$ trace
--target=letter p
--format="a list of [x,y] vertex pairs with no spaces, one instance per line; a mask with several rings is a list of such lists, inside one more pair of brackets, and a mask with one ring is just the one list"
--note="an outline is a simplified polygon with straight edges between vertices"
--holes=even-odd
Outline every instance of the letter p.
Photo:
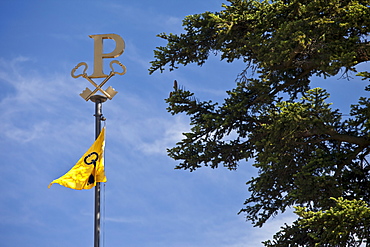
[[[101,34],[97,35],[89,35],[89,37],[94,39],[94,65],[93,74],[88,77],[93,78],[104,78],[108,76],[109,75],[104,74],[103,69],[103,59],[106,58],[114,58],[119,56],[124,52],[125,46],[124,40],[118,35],[116,34]],[[108,53],[103,53],[103,40],[106,39],[112,39],[115,41],[116,45],[115,49],[112,52]]]

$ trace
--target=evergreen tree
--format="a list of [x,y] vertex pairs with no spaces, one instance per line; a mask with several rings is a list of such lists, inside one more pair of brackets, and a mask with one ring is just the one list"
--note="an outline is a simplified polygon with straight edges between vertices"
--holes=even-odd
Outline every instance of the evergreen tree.
[[[351,117],[343,119],[340,111],[331,108],[330,104],[326,103],[329,93],[319,88],[310,88],[311,81],[319,76],[325,78],[341,74],[349,79],[351,75],[361,76],[366,82],[370,77],[369,71],[356,71],[356,65],[369,61],[370,44],[367,39],[370,31],[370,0],[275,0],[269,1],[247,0],[229,0],[220,12],[207,12],[186,17],[183,22],[185,33],[179,35],[162,33],[158,36],[168,41],[166,46],[157,48],[150,72],[177,69],[179,65],[195,64],[203,65],[211,54],[220,54],[221,59],[231,63],[236,60],[244,60],[246,69],[239,74],[236,87],[228,92],[228,96],[221,104],[196,100],[192,92],[175,87],[167,101],[170,114],[185,113],[190,116],[192,128],[176,146],[168,150],[169,156],[180,162],[176,168],[193,171],[202,166],[218,167],[222,165],[233,171],[242,160],[253,160],[259,175],[247,182],[251,194],[241,212],[256,226],[262,226],[267,220],[291,207],[296,207],[297,220],[290,226],[286,225],[275,235],[273,240],[264,242],[265,246],[358,246],[364,242],[369,242],[370,220],[369,210],[370,196],[370,165],[368,160],[370,149],[370,98],[364,96],[370,89],[368,85],[358,103],[351,106]],[[246,72],[253,71],[253,77]]]

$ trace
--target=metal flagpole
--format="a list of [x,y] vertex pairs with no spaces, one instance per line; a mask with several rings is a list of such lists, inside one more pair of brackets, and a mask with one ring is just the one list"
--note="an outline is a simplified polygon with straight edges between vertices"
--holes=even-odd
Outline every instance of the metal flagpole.
[[[115,75],[124,75],[126,72],[126,67],[117,60],[111,61],[109,65],[111,69],[109,75],[103,74],[103,59],[108,58],[115,58],[119,56],[124,52],[125,44],[123,39],[118,34],[99,34],[95,35],[89,35],[89,37],[94,39],[94,70],[92,75],[87,75],[86,71],[88,67],[87,63],[81,62],[74,67],[71,72],[71,76],[74,78],[82,77],[89,81],[95,88],[92,92],[88,87],[79,95],[87,101],[90,100],[95,103],[95,139],[97,139],[101,131],[101,121],[106,121],[102,114],[102,105],[109,97],[110,101],[117,93],[111,86],[104,90],[103,87],[108,80]],[[100,206],[101,200],[100,195],[101,189],[100,182],[97,182],[95,188],[95,207],[94,230],[94,247],[100,247],[100,219],[101,215],[100,210]],[[111,39],[115,41],[116,45],[115,49],[109,53],[103,53],[103,39]],[[92,78],[104,78],[102,82],[98,85]],[[99,91],[104,95],[95,95]],[[122,71],[116,71],[117,68]]]
[[[100,182],[97,182],[95,188],[95,207],[94,228],[94,247],[100,247],[100,222],[101,214],[100,210],[101,198],[100,193],[101,195],[101,186]],[[108,98],[100,95],[95,95],[91,97],[90,96],[90,100],[95,103],[95,139],[97,139],[101,131],[101,121],[105,121],[105,118],[103,117],[102,110],[102,103],[104,103],[107,99]]]

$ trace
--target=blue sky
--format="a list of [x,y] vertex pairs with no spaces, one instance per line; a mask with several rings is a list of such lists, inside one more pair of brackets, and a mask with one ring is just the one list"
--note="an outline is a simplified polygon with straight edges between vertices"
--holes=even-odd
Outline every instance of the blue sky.
[[[168,97],[175,79],[202,99],[222,100],[226,95],[225,91],[233,88],[236,75],[244,67],[242,63],[228,64],[213,57],[202,67],[191,65],[172,72],[148,74],[148,69],[156,46],[165,45],[164,41],[155,36],[161,32],[178,33],[182,31],[181,20],[187,15],[211,11],[219,11],[223,2],[218,0],[133,1],[117,0],[97,1],[77,0],[55,1],[1,0],[0,5],[0,29],[1,33],[0,50],[0,113],[1,123],[0,144],[1,174],[0,233],[1,247],[31,246],[48,247],[93,246],[93,214],[94,190],[76,191],[57,185],[47,188],[49,183],[69,170],[94,141],[94,104],[83,100],[79,95],[86,87],[93,87],[83,78],[73,79],[69,73],[80,61],[89,64],[89,75],[93,65],[93,40],[88,35],[115,33],[122,37],[126,44],[125,52],[117,59],[128,68],[126,75],[113,77],[107,84],[112,86],[119,92],[114,99],[103,104],[103,114],[107,118],[106,157],[106,172],[108,181],[103,187],[103,246],[156,247],[162,246],[185,247],[222,247],[261,246],[260,242],[269,239],[282,223],[292,221],[292,215],[284,215],[271,220],[261,229],[252,227],[242,215],[237,215],[248,195],[245,182],[257,172],[249,163],[241,163],[239,170],[231,172],[223,168],[216,169],[202,168],[194,172],[174,170],[176,162],[167,157],[166,148],[172,146],[181,139],[181,133],[189,129],[187,116],[171,116],[166,110],[164,99]],[[348,112],[348,105],[357,101],[366,83],[358,79],[350,82],[337,77],[326,81],[319,80],[316,84],[329,89],[335,107]],[[109,73],[107,65],[104,72]]]

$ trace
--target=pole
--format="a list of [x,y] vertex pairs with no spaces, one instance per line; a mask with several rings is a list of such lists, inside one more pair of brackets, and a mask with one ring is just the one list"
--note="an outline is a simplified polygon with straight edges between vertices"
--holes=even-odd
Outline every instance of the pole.
[[[100,247],[100,219],[101,215],[100,210],[101,199],[100,195],[101,189],[100,182],[97,182],[95,188],[95,207],[94,228],[94,247]],[[104,103],[107,99],[106,97],[99,95],[95,95],[90,98],[93,103],[94,101],[95,105],[95,139],[97,139],[101,131],[101,121],[105,120],[102,113],[102,103]]]

